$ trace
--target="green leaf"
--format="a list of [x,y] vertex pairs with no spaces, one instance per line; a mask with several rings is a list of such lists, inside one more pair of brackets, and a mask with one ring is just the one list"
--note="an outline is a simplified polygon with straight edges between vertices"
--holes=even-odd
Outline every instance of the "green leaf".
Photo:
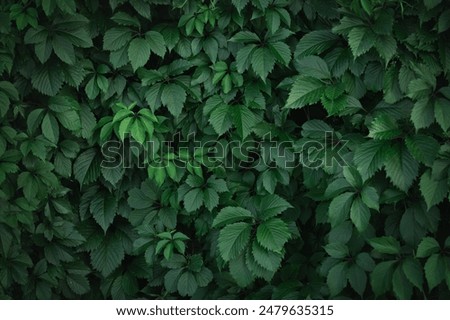
[[434,180],[431,173],[431,170],[427,170],[422,176],[420,180],[420,189],[423,196],[427,205],[428,210],[433,206],[438,204],[442,202],[449,191],[448,184],[446,179]]
[[79,185],[87,184],[92,182],[99,176],[100,172],[98,163],[96,161],[96,150],[92,148],[85,151],[78,156],[74,163],[74,176],[76,180],[81,184]]
[[222,135],[231,128],[232,124],[230,115],[229,114],[229,107],[226,105],[221,105],[217,107],[216,107],[211,114],[209,121],[218,135]]
[[424,0],[425,7],[429,10],[430,10],[439,5],[442,1],[443,0]]
[[254,49],[251,59],[251,64],[253,69],[258,76],[260,76],[264,82],[268,75],[272,70],[275,63],[275,59],[270,50],[266,48],[260,48]]
[[104,197],[100,196],[94,199],[93,200],[90,205],[90,210],[95,220],[100,226],[103,230],[106,234],[106,232],[113,221],[117,211],[117,202],[114,197],[110,193]]
[[183,88],[176,84],[169,84],[164,86],[162,93],[161,98],[162,103],[167,107],[169,111],[173,116],[178,117],[181,113],[183,109],[186,98],[186,93]]
[[117,236],[108,236],[103,239],[97,248],[92,251],[90,255],[92,264],[94,268],[100,272],[102,276],[106,277],[112,273],[115,269],[119,267],[121,263],[124,258],[124,249],[122,243],[122,239]]
[[371,124],[369,128],[369,137],[379,140],[391,140],[397,137],[401,134],[401,130],[398,127],[397,123],[389,116],[385,114],[382,114],[374,119]]
[[165,44],[165,40],[161,33],[154,31],[150,31],[146,33],[146,39],[151,50],[153,52],[159,56],[163,58],[166,52]]
[[420,100],[415,103],[411,113],[411,120],[417,130],[424,128],[428,128],[434,121],[435,118],[433,106],[427,98],[425,98]]
[[250,224],[243,222],[238,222],[226,226],[221,230],[219,235],[218,242],[218,246],[221,256],[225,261],[229,261],[239,256],[244,250],[247,246],[250,239],[252,226]]
[[55,53],[58,57],[60,59],[64,62],[70,65],[71,65],[75,64],[75,60],[76,61],[74,48],[71,42],[65,37],[64,37],[56,35],[53,38],[52,43],[53,49]]
[[402,145],[394,145],[390,150],[389,154],[386,158],[384,163],[387,176],[389,177],[393,184],[401,190],[407,192],[413,182],[416,178],[418,174],[418,168],[419,166],[417,162],[411,155],[407,149]]
[[184,196],[184,205],[185,209],[189,212],[192,212],[198,209],[202,206],[203,202],[204,196],[202,189],[198,188],[195,188],[190,191]]
[[241,105],[230,107],[229,111],[231,115],[234,124],[238,132],[242,139],[244,139],[250,134],[251,130],[257,123],[257,119],[255,115],[248,107]]
[[399,254],[400,252],[400,245],[398,241],[394,238],[390,236],[384,236],[382,237],[376,238],[369,240],[369,244],[377,251],[380,253],[391,254]]
[[348,39],[349,45],[353,54],[355,58],[365,53],[373,47],[375,43],[376,39],[375,35],[369,28],[363,27],[356,27],[352,28],[348,35]]
[[421,258],[429,257],[431,255],[439,252],[440,248],[439,244],[434,238],[428,237],[424,237],[418,246],[416,254],[416,257]]
[[113,51],[120,49],[126,45],[131,39],[132,37],[132,30],[124,27],[115,27],[117,28],[112,28],[105,32],[105,34],[103,40],[103,48],[104,50]]
[[374,292],[376,296],[380,296],[390,290],[392,286],[392,278],[394,270],[395,261],[383,261],[376,266],[371,274],[371,285]]
[[328,243],[324,248],[328,255],[329,255],[333,258],[338,259],[342,259],[348,256],[349,252],[348,248],[345,244],[341,243]]
[[347,219],[348,219],[351,206],[354,195],[354,192],[346,192],[334,198],[329,205],[328,214],[331,225],[334,227],[338,225]]
[[435,159],[439,150],[440,144],[432,137],[427,135],[419,134],[414,135],[406,137],[406,145],[409,151],[414,157],[417,160],[423,163],[428,166],[432,166]]
[[226,207],[221,210],[214,219],[212,223],[212,228],[217,228],[221,227],[237,222],[244,220],[247,220],[253,218],[253,216],[250,211],[240,207],[233,207],[229,206],[231,207]]
[[196,291],[198,287],[198,285],[195,277],[193,273],[189,271],[186,271],[179,277],[177,285],[177,289],[181,296],[193,296]]
[[358,266],[358,265],[354,264],[348,268],[348,281],[353,289],[361,296],[363,296],[367,283],[367,276],[363,269]]
[[393,274],[392,283],[393,281],[393,289],[395,296],[396,294],[397,299],[411,299],[412,291],[412,285],[410,284],[401,267],[397,267]]
[[382,141],[369,140],[357,148],[354,155],[354,160],[355,164],[363,179],[366,180],[373,176],[382,166],[385,159],[386,153],[386,143]]
[[365,205],[361,198],[362,197],[356,197],[353,202],[350,211],[350,217],[355,226],[359,232],[364,232],[367,228],[369,224],[371,215],[370,212],[369,208]]
[[364,204],[369,208],[379,211],[379,196],[375,188],[368,186],[366,186],[362,189],[361,194],[361,198]]
[[434,107],[434,112],[436,120],[436,122],[440,125],[442,129],[446,132],[449,130],[450,126],[450,100],[440,98],[436,100]]
[[408,280],[415,286],[422,291],[423,289],[423,272],[422,265],[416,260],[410,257],[410,258],[405,259],[402,264],[402,268],[405,275]]
[[318,102],[324,93],[325,89],[324,83],[316,78],[306,77],[298,77],[294,82],[289,94],[286,105],[287,108],[301,108],[308,105]]
[[252,250],[252,254],[256,262],[263,268],[273,272],[277,271],[279,269],[282,259],[282,255],[279,253],[267,250],[260,245],[259,245],[257,241],[253,241]]
[[331,77],[331,74],[327,64],[323,59],[317,56],[308,56],[301,59],[297,62],[297,68],[300,74],[318,79],[327,79]]
[[254,276],[253,275],[249,269],[246,264],[244,255],[242,254],[236,258],[231,260],[229,263],[230,274],[239,286],[244,288],[245,287],[249,286],[254,280]]
[[147,62],[150,56],[150,46],[149,42],[145,39],[141,38],[134,38],[130,43],[128,50],[128,56],[134,71],[135,71],[140,67],[144,66]]
[[258,226],[256,234],[256,238],[261,246],[268,250],[276,252],[280,252],[285,244],[290,238],[290,233],[288,227],[284,221],[278,218],[271,218]]
[[48,113],[44,116],[41,127],[43,135],[51,142],[55,144],[57,144],[59,139],[59,126],[56,119],[52,114]]
[[446,263],[444,257],[436,253],[430,256],[425,264],[424,268],[425,272],[425,276],[427,280],[429,291],[433,290],[434,288],[444,280],[446,272]]
[[329,270],[327,277],[327,284],[329,288],[331,297],[332,296],[336,296],[337,295],[346,287],[347,283],[347,276],[348,266],[346,262],[341,262],[336,265]]
[[258,218],[262,220],[266,220],[270,218],[274,217],[278,215],[284,211],[289,208],[293,208],[291,204],[290,204],[285,200],[277,195],[273,194],[267,195],[262,197],[259,206],[260,210],[257,214]]
[[332,47],[340,38],[329,30],[315,30],[308,33],[301,38],[296,48],[296,52],[295,53],[301,57],[310,55],[319,54]]
[[40,92],[46,95],[50,96],[54,96],[58,93],[62,86],[63,82],[63,74],[61,69],[57,68],[56,65],[47,64],[39,67],[37,69],[31,76],[31,82],[34,88]]
[[289,47],[286,43],[279,41],[281,42],[272,42],[268,44],[268,46],[272,54],[278,62],[282,63],[283,65],[288,66],[289,63],[291,59],[291,51]]

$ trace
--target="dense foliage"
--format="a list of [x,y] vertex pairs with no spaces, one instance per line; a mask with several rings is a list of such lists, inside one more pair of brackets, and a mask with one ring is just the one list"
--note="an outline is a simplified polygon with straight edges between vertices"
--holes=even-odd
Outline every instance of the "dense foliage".
[[194,298],[325,299],[332,298],[450,298],[450,228],[449,219],[450,147],[450,6],[443,0],[174,0],[25,0],[0,2],[0,252],[0,298],[68,299]]

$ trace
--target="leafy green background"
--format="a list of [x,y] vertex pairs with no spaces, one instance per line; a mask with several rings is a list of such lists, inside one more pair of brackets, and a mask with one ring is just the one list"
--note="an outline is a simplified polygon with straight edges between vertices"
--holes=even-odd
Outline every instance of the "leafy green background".
[[[450,85],[450,6],[443,0],[236,0],[212,1],[190,0],[39,0],[2,1],[0,5],[0,253],[0,298],[9,299],[89,298],[94,299],[171,298],[286,299],[373,298],[398,299],[450,299],[449,194],[450,170]],[[121,142],[121,149],[130,156],[120,167],[102,167],[102,145],[107,141]],[[208,151],[235,142],[246,142],[239,148],[227,148],[215,162],[207,159]],[[149,149],[147,143],[173,140],[177,151]],[[291,160],[323,164],[312,168],[304,165],[286,166]],[[348,167],[331,160],[338,151]],[[326,149],[304,149],[320,142]],[[198,149],[196,141],[210,142]],[[282,148],[270,149],[277,142]]]

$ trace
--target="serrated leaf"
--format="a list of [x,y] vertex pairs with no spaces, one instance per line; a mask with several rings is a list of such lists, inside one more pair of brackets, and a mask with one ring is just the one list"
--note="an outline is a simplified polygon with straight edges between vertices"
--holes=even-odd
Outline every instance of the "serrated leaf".
[[62,86],[63,82],[63,74],[61,70],[55,66],[49,64],[40,66],[32,75],[31,80],[32,85],[35,89],[44,94],[50,96],[54,96],[58,93]]
[[140,67],[144,66],[147,62],[150,56],[150,47],[149,43],[146,39],[138,38],[134,38],[130,43],[128,49],[128,55],[129,59],[134,71],[135,71]]
[[183,109],[186,98],[186,91],[180,86],[176,84],[169,84],[164,86],[161,96],[161,102],[167,107],[169,111],[173,116],[178,117],[181,113]]
[[203,205],[203,201],[204,197],[202,189],[199,188],[195,188],[190,191],[184,196],[184,206],[186,210],[186,211],[190,212],[194,211],[198,209]]
[[252,283],[254,279],[253,275],[247,266],[245,260],[245,256],[242,254],[236,258],[231,260],[229,264],[230,273],[233,278],[240,287],[246,287]]
[[364,232],[367,228],[369,224],[371,215],[369,209],[362,200],[361,197],[356,197],[353,201],[350,211],[350,217],[355,226],[359,232]]
[[256,262],[262,267],[270,271],[274,272],[278,270],[280,266],[282,259],[282,255],[279,253],[267,250],[260,245],[259,245],[257,241],[253,241],[252,250],[252,254]]
[[112,273],[116,268],[118,268],[124,258],[124,249],[122,244],[122,240],[117,236],[110,236],[103,239],[103,240],[95,250],[91,251],[90,255],[92,264],[95,269],[101,272],[102,276],[106,277]]
[[341,262],[336,265],[329,270],[327,277],[327,284],[329,288],[331,296],[335,296],[337,295],[346,287],[347,283],[347,274],[348,268],[347,263],[343,262]]
[[284,199],[274,194],[270,194],[272,195],[267,195],[262,197],[259,206],[260,210],[257,214],[261,220],[266,220],[270,218],[274,217],[278,215],[287,209],[293,206]]
[[325,89],[325,86],[323,82],[315,78],[307,77],[298,77],[294,82],[289,94],[286,105],[287,108],[301,108],[307,105],[313,104],[318,102],[324,93]]
[[376,39],[375,35],[369,28],[363,27],[356,27],[352,28],[348,35],[348,39],[350,47],[354,57],[356,58],[361,55],[365,53],[373,47],[375,43]]
[[302,56],[306,56],[310,55],[319,54],[332,47],[340,38],[329,30],[316,30],[311,32],[310,32],[301,38],[296,48],[296,55]]
[[449,190],[448,185],[446,179],[434,180],[429,169],[422,176],[419,183],[421,192],[425,200],[428,210],[433,206],[438,204],[442,202],[447,194]]
[[104,196],[100,196],[92,200],[90,206],[90,210],[95,220],[100,226],[104,230],[105,234],[109,227],[112,223],[117,212],[117,203],[115,199],[112,195],[109,194]]
[[218,241],[218,246],[220,253],[222,257],[225,261],[229,261],[239,256],[244,250],[247,246],[249,242],[252,228],[250,224],[243,222],[238,222],[226,226],[220,231]]
[[430,256],[425,264],[424,268],[425,272],[425,276],[427,280],[429,291],[433,290],[436,286],[444,280],[446,272],[446,263],[444,259],[441,255],[435,253]]
[[390,290],[392,286],[392,278],[394,270],[395,261],[383,261],[376,266],[371,274],[371,285],[374,292],[376,296],[380,296]]
[[297,68],[300,73],[304,75],[319,79],[327,79],[331,77],[331,74],[327,64],[323,59],[317,56],[308,56],[301,59],[297,62]]
[[384,236],[382,237],[376,238],[369,240],[369,243],[374,249],[380,253],[391,254],[399,254],[400,252],[400,245],[398,241],[394,238],[390,236]]
[[270,50],[266,48],[261,47],[254,50],[251,59],[251,64],[253,69],[258,76],[260,76],[263,81],[265,81],[268,75],[273,69],[275,63],[275,59]]
[[209,121],[218,135],[222,135],[231,128],[232,124],[231,119],[229,112],[229,107],[226,105],[220,105],[214,109],[210,116]]
[[421,258],[429,257],[431,255],[439,252],[440,248],[439,244],[434,238],[428,237],[426,237],[422,239],[417,248],[416,257]]
[[243,208],[239,207],[233,207],[229,206],[231,207],[226,207],[221,210],[214,219],[212,225],[213,228],[217,228],[220,227],[240,221],[245,220],[247,220],[253,218],[253,216],[251,212]]
[[242,139],[244,140],[250,133],[252,128],[257,124],[257,119],[255,114],[247,107],[242,105],[237,105],[239,106],[234,106],[229,109],[229,112],[233,121],[233,123]]
[[416,160],[412,157],[408,150],[404,146],[400,145],[394,145],[390,150],[389,154],[387,155],[384,163],[387,176],[389,177],[392,183],[402,191],[407,192],[413,182],[416,178],[418,174],[418,164]]
[[409,151],[414,157],[417,160],[423,163],[428,166],[431,166],[435,159],[439,150],[439,143],[432,137],[427,135],[419,134],[414,135],[406,137],[406,145]]
[[266,249],[276,252],[280,252],[283,248],[284,244],[289,240],[290,236],[289,230],[287,224],[282,220],[278,218],[272,218],[258,225],[256,234],[256,238],[259,244]]
[[344,221],[349,218],[349,214],[354,194],[353,192],[346,192],[334,198],[329,205],[328,213],[328,217],[333,228],[338,225]]
[[363,179],[366,180],[374,175],[382,166],[386,156],[385,148],[386,148],[385,142],[381,141],[371,140],[364,143],[357,148],[355,152],[354,159],[355,164]]
[[398,127],[397,123],[389,116],[385,114],[382,114],[374,119],[370,125],[369,130],[369,137],[379,140],[391,140],[397,137],[401,134],[401,130]]
[[123,47],[132,39],[132,33],[131,29],[123,27],[115,27],[117,28],[112,28],[106,31],[103,40],[103,49],[106,50],[111,51],[115,51],[122,48]]
[[181,296],[193,296],[196,291],[198,287],[198,285],[195,277],[193,273],[189,271],[186,271],[179,277],[177,285],[177,289]]

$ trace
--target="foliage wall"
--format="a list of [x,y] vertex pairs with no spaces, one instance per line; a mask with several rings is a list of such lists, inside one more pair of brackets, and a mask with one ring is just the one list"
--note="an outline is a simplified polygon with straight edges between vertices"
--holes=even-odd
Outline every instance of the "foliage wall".
[[85,299],[178,298],[279,299],[382,298],[449,299],[450,273],[449,202],[450,156],[449,132],[450,124],[450,6],[443,0],[226,0],[222,1],[169,0],[23,0],[0,2],[0,284],[0,297],[7,299]]

